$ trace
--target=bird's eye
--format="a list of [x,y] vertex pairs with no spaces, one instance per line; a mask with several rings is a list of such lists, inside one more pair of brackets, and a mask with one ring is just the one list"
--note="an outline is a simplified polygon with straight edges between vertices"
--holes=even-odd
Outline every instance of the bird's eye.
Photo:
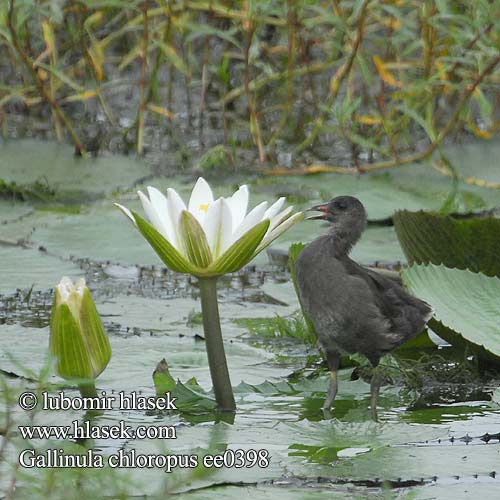
[[335,208],[339,209],[340,210],[345,210],[347,207],[345,203],[343,202],[336,202],[335,204]]

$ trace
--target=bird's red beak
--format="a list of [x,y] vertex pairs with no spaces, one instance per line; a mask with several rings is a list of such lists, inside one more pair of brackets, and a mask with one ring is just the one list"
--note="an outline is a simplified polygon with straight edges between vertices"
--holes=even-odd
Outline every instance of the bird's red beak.
[[308,216],[306,220],[324,220],[326,219],[326,215],[328,212],[328,203],[326,203],[322,204],[316,205],[306,210],[309,211],[319,211],[323,214],[314,216],[309,217]]

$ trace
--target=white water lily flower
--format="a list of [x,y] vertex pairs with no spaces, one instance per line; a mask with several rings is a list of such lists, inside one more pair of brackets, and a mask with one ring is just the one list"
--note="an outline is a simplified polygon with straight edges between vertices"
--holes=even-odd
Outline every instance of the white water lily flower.
[[292,206],[284,209],[285,197],[281,198],[269,207],[268,201],[261,203],[248,212],[249,192],[247,185],[243,185],[229,198],[222,197],[215,199],[208,183],[201,176],[194,186],[187,206],[174,189],[168,188],[166,196],[154,187],[147,187],[149,197],[139,190],[138,194],[149,222],[136,213],[117,203],[115,205],[121,209],[148,241],[168,267],[179,272],[187,272],[200,277],[216,276],[240,269],[302,217],[302,212],[294,213]]

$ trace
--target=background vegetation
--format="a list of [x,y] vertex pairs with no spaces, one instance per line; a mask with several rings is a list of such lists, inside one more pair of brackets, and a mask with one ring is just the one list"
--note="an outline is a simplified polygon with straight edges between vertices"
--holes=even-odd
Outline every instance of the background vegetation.
[[7,136],[25,114],[51,124],[52,131],[60,141],[69,136],[78,153],[110,146],[120,150],[135,149],[140,153],[167,136],[171,144],[187,144],[201,153],[215,146],[214,161],[235,157],[235,153],[250,149],[261,162],[276,161],[287,166],[299,159],[316,170],[335,169],[340,158],[363,171],[414,161],[430,155],[454,129],[490,139],[499,129],[499,41],[500,6],[498,0],[361,0],[214,1],[189,0],[6,0],[0,6],[0,121]]

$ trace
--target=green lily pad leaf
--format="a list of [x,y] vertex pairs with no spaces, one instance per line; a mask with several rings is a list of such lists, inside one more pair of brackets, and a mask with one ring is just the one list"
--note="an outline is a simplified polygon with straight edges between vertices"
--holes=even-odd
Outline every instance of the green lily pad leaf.
[[184,210],[181,215],[181,222],[180,224],[188,256],[191,262],[197,266],[205,269],[212,261],[212,254],[204,231],[196,218],[191,213],[186,210]]
[[177,398],[176,405],[178,410],[187,412],[194,411],[196,412],[205,411],[211,412],[216,410],[217,404],[213,396],[206,393],[203,390],[200,386],[189,381],[185,384],[178,380],[175,387],[171,392],[172,396]]
[[28,139],[2,141],[0,157],[0,178],[8,185],[14,185],[19,193],[40,201],[49,201],[86,202],[90,199],[97,199],[116,190],[130,187],[151,174],[151,168],[143,161],[128,157],[116,155],[82,158],[75,157],[73,147],[53,142]]
[[131,212],[135,219],[137,226],[142,234],[150,244],[164,263],[171,269],[174,271],[184,273],[198,274],[199,269],[192,264],[167,240],[149,223],[134,211]]
[[267,218],[248,231],[240,238],[210,266],[206,271],[207,274],[223,274],[237,271],[247,264],[266,233],[270,223]]
[[403,281],[413,294],[431,304],[435,310],[435,321],[431,322],[431,327],[443,338],[452,344],[461,346],[469,345],[477,355],[500,363],[500,311],[498,307],[500,292],[500,279],[467,270],[451,269],[441,265],[415,265],[403,272]]
[[70,277],[76,277],[81,275],[81,270],[78,265],[72,262],[62,260],[52,255],[30,248],[22,248],[15,246],[0,246],[0,260],[2,263],[2,274],[0,282],[0,294],[10,294],[15,293],[17,289],[29,290],[32,286],[34,290],[51,288],[56,284],[62,275],[66,275]]
[[449,268],[468,269],[488,275],[500,277],[500,260],[498,256],[500,252],[500,219],[491,217],[458,220],[451,217],[422,212],[398,211],[394,216],[394,221],[397,234],[404,252],[410,264],[432,263],[437,265],[442,264]]
[[[34,208],[28,204],[24,202],[19,202],[8,200],[0,199],[0,223],[2,226],[6,224],[20,220],[24,218],[30,214],[34,212]],[[3,230],[2,233],[3,236]]]

